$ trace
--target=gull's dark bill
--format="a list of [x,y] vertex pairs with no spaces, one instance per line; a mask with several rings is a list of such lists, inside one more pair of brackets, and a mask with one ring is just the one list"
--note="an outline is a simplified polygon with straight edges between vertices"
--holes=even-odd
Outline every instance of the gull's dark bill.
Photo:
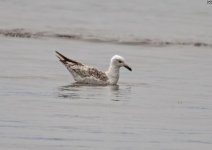
[[132,71],[131,67],[129,67],[129,66],[125,64],[124,67],[128,69],[130,71]]

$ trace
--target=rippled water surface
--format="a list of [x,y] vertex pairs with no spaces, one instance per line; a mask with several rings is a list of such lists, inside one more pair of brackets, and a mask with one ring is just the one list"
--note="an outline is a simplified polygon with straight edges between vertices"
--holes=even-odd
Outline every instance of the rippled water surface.
[[[75,2],[63,0],[59,2],[53,1],[27,1],[22,0],[18,1],[0,1],[0,101],[0,149],[8,150],[121,150],[203,150],[212,150],[212,75],[211,22],[212,7],[205,2],[196,0],[189,3],[181,0],[173,1],[140,1],[134,0],[100,2],[95,0],[89,1],[80,0]],[[115,53],[125,57],[127,62],[133,69],[132,73],[122,67],[119,83],[115,86],[93,86],[76,84],[71,76],[55,55],[55,50],[59,51],[67,56],[103,70],[107,70],[110,59]]]
[[[212,53],[210,48],[182,47],[151,47],[127,46],[91,43],[61,40],[35,39],[1,38],[1,47],[0,66],[1,70],[0,77],[1,90],[0,97],[1,101],[0,110],[0,144],[3,149],[98,149],[198,149],[202,148],[206,149],[210,149],[212,145],[212,132],[211,123],[212,111],[211,99],[212,95],[211,90],[212,85],[211,76]],[[61,52],[67,55],[104,70],[108,67],[109,60],[113,52],[125,56],[134,71],[130,72],[122,67],[120,81],[117,86],[90,86],[75,84],[68,72],[57,59],[54,54],[54,51],[62,48]]]

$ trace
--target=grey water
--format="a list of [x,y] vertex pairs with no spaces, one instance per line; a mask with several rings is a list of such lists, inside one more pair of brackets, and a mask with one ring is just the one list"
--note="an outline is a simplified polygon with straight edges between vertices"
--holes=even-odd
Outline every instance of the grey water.
[[[65,1],[33,1],[0,1],[0,31],[0,93],[0,149],[9,150],[37,149],[44,150],[71,150],[106,150],[110,149],[117,150],[136,150],[140,149],[163,150],[179,150],[198,149],[210,150],[212,146],[212,72],[211,67],[212,63],[211,34],[210,29],[212,23],[211,19],[212,7],[205,2],[196,0],[191,2],[181,1],[103,1]],[[55,56],[55,49],[67,56],[103,70],[107,70],[110,59],[115,53],[124,57],[133,70],[132,73],[122,67],[118,86],[95,86],[75,84],[73,79],[66,69]],[[146,39],[151,40],[150,44],[132,44]],[[65,38],[60,36],[51,37],[55,34],[65,35]],[[170,41],[175,44],[162,44]],[[75,34],[78,38],[69,38]],[[194,43],[192,44],[177,44],[179,43]]]

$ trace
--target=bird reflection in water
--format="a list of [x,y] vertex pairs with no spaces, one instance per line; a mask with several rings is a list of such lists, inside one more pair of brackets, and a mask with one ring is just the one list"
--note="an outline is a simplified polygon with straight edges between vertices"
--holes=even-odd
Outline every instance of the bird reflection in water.
[[85,84],[73,83],[73,84],[61,86],[58,89],[59,92],[58,95],[59,98],[67,98],[73,100],[82,100],[89,99],[94,100],[96,99],[105,100],[103,99],[108,100],[116,101],[129,100],[129,96],[131,91],[131,87],[127,86],[120,87],[119,85],[99,86],[99,85],[97,86]]
[[123,86],[115,85],[113,86],[111,86],[111,100],[114,101],[126,101],[130,100],[131,90],[131,86],[121,85]]

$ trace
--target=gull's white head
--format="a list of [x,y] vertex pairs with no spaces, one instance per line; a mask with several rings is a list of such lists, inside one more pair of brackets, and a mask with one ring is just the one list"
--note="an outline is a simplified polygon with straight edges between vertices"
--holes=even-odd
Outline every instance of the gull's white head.
[[126,64],[125,60],[122,56],[116,55],[114,55],[111,59],[111,64],[115,66],[121,68],[119,67],[124,67],[131,71],[133,70]]

